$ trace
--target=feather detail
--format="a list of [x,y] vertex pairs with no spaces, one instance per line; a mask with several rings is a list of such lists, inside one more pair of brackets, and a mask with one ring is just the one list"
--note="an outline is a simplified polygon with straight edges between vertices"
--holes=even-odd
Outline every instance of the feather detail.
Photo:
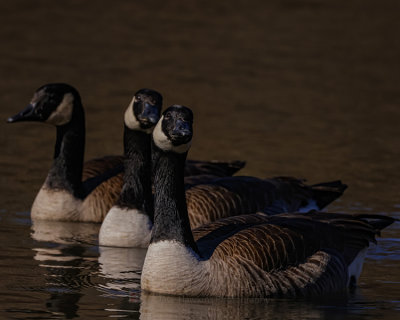
[[94,178],[100,175],[102,175],[106,172],[110,170],[118,170],[122,173],[123,169],[124,156],[114,155],[116,156],[107,156],[99,158],[92,159],[84,163],[82,175],[82,181],[84,182],[90,178]]
[[347,186],[340,182],[326,183],[310,186],[304,184],[302,180],[286,177],[280,177],[262,180],[254,177],[235,176],[235,177],[216,178],[199,185],[191,185],[187,187],[186,196],[189,215],[192,229],[210,222],[227,217],[248,213],[254,213],[259,211],[270,214],[298,211],[309,206],[310,203],[320,204],[320,206],[314,206],[313,209],[321,209],[326,205],[341,195]]
[[111,208],[116,202],[120,194],[121,189],[123,184],[123,173],[121,173],[112,177],[103,182],[99,185],[84,199],[81,210],[80,221],[91,222],[102,222],[105,216]]

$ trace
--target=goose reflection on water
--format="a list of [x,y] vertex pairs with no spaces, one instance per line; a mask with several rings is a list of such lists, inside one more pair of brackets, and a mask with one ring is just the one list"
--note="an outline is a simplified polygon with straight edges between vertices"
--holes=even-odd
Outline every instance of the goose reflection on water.
[[99,224],[89,223],[83,223],[65,222],[57,221],[37,220],[33,220],[31,230],[32,228],[31,237],[38,242],[47,242],[70,245],[77,244],[90,244],[92,245],[96,243],[100,226]]
[[99,226],[95,224],[83,223],[78,224],[65,222],[37,220],[38,221],[32,221],[31,236],[35,243],[33,250],[35,252],[34,259],[39,261],[39,266],[45,269],[43,273],[45,277],[45,286],[43,290],[51,295],[46,301],[46,307],[48,311],[54,314],[64,314],[66,318],[73,318],[78,316],[79,302],[83,295],[82,291],[84,287],[93,287],[92,278],[97,272],[97,252],[92,244],[96,242]]
[[107,282],[103,285],[99,285],[105,295],[129,296],[134,297],[139,294],[140,288],[140,279],[141,271],[147,250],[142,248],[128,248],[106,247],[99,246],[99,267],[101,275],[106,278]]
[[97,247],[97,242],[100,225],[91,223],[81,223],[39,220],[33,220],[31,228],[31,237],[35,242],[33,248],[35,260],[39,262],[39,266],[45,269],[43,273],[46,280],[43,290],[51,295],[46,303],[46,308],[53,313],[62,313],[68,318],[78,317],[79,301],[85,293],[81,292],[86,288],[94,288],[104,297],[128,297],[130,302],[139,301],[140,293],[140,274],[147,249],[136,248]]
[[[140,300],[140,319],[145,320],[150,319],[154,320],[158,319],[162,320],[205,319],[282,319],[322,319],[329,314],[335,318],[339,319],[347,313],[346,309],[341,307],[348,303],[348,297],[344,294],[331,296],[323,301],[324,308],[312,302],[301,299],[267,299],[247,298],[241,299],[233,298],[229,299],[223,298],[196,298],[158,295],[142,292]],[[333,305],[336,310],[331,310]]]

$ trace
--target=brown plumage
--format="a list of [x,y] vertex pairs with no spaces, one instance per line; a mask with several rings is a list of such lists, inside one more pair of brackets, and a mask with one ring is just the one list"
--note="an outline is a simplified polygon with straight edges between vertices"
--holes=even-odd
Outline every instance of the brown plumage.
[[339,181],[314,185],[305,185],[302,180],[288,177],[280,177],[262,180],[254,177],[243,177],[237,176],[216,179],[200,184],[193,186],[186,191],[186,198],[191,227],[195,228],[207,223],[231,216],[247,213],[254,213],[260,211],[265,213],[272,214],[297,211],[308,206],[312,201],[314,205],[310,209],[321,209],[340,196],[347,187]]
[[[393,218],[377,215],[310,212],[305,214],[298,213],[269,216],[262,214],[243,215],[220,220],[193,230],[193,234],[198,250],[198,255],[187,249],[177,242],[163,242],[150,245],[144,269],[144,278],[141,283],[145,290],[166,294],[194,296],[258,297],[273,297],[316,296],[346,290],[351,283],[350,278],[358,279],[360,270],[353,274],[351,265],[362,251],[369,246],[369,242],[376,242],[375,236],[384,228],[394,222]],[[158,271],[146,270],[150,264],[157,264],[156,270],[164,269],[161,280],[157,275]],[[157,262],[152,259],[155,255],[153,249],[158,253]]]
[[[83,199],[74,199],[71,194],[67,194],[63,191],[53,190],[47,187],[45,183],[39,192],[32,206],[32,211],[36,218],[50,220],[74,221],[87,222],[102,222],[104,218],[111,208],[117,201],[120,195],[124,183],[123,179],[124,161],[124,156],[105,156],[107,157],[93,159],[84,163],[82,173],[82,187],[85,195]],[[195,170],[191,170],[192,163],[188,164],[188,172],[197,173],[201,173],[202,168],[199,164],[204,164],[205,171],[210,173],[210,167],[206,165],[207,161],[197,161],[195,164]],[[223,172],[228,173],[230,170],[224,170],[227,166],[228,162],[220,162],[222,170],[218,170],[218,166],[211,162],[219,175]],[[202,180],[215,178],[214,176],[208,175],[200,175]],[[188,177],[194,181],[196,177]]]
[[84,212],[84,215],[88,221],[98,222],[102,222],[106,214],[114,204],[115,204],[119,197],[123,183],[123,172],[119,173],[119,174],[112,176],[105,181],[96,186],[93,190],[85,199],[82,205],[82,212]]
[[102,175],[109,171],[119,172],[118,173],[123,171],[124,156],[120,155],[116,155],[112,156],[107,156],[100,158],[96,158],[85,162],[82,173],[82,181]]
[[[83,185],[88,194],[83,204],[84,211],[86,212],[84,221],[89,221],[102,222],[106,214],[118,199],[123,185],[124,156],[104,156],[106,157],[92,159],[84,163],[82,178]],[[210,161],[188,160],[185,167],[185,181],[188,181],[187,187],[210,181],[225,175],[233,174],[244,166],[245,162],[241,161],[233,161],[229,162],[217,161]],[[216,219],[206,218],[205,223],[210,222]]]
[[[201,253],[212,254],[209,261],[228,262],[231,267],[247,273],[246,278],[250,282],[244,287],[233,289],[234,295],[259,296],[300,296],[317,295],[345,289],[349,281],[347,273],[349,266],[360,251],[368,246],[370,242],[376,242],[375,237],[381,230],[392,223],[394,219],[379,215],[352,214],[354,215],[312,212],[307,214],[284,214],[268,217],[261,215],[253,215],[229,218],[200,228],[194,231],[194,235]],[[268,287],[264,282],[271,282],[272,286]],[[225,233],[226,239],[220,239]],[[322,272],[315,274],[316,269]],[[230,230],[222,233],[221,230]],[[324,265],[326,258],[328,262]]]

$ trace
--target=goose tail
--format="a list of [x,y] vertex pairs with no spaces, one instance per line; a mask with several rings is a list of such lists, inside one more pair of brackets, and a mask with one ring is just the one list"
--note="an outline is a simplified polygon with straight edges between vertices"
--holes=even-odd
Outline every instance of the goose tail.
[[335,180],[337,181],[326,182],[315,184],[311,186],[318,207],[321,209],[325,207],[332,202],[341,196],[342,196],[343,192],[347,189],[347,185],[343,183],[339,180]]
[[357,216],[358,218],[366,220],[368,224],[374,228],[376,235],[380,236],[380,232],[387,227],[396,222],[399,222],[400,220],[396,218],[390,216],[386,216],[378,214],[358,214]]

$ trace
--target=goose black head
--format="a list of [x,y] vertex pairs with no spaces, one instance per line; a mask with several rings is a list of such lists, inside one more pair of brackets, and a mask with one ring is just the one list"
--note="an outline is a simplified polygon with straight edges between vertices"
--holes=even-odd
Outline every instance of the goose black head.
[[162,95],[158,92],[154,90],[150,89],[142,89],[137,91],[134,96],[125,113],[124,119],[125,125],[129,128],[133,130],[143,131],[150,134],[159,120],[162,106]]
[[172,151],[178,153],[183,153],[188,151],[191,145],[193,133],[193,114],[190,108],[179,105],[172,105],[164,111],[156,127],[153,132],[153,140],[156,146],[165,151]]
[[7,119],[8,124],[21,121],[36,121],[48,123],[57,126],[61,126],[70,122],[72,118],[74,107],[78,105],[81,106],[81,102],[79,94],[75,88],[67,84],[61,83],[55,83],[51,84],[47,84],[36,90],[28,106],[23,110],[17,114]]

